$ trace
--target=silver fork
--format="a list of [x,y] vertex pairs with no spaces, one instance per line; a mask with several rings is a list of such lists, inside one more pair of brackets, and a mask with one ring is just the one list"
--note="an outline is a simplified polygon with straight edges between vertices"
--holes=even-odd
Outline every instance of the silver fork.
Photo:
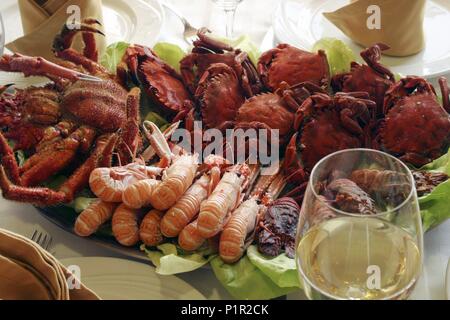
[[41,246],[44,250],[48,251],[52,243],[52,239],[51,235],[46,232],[41,230],[35,229],[31,237],[31,240]]
[[183,37],[186,42],[190,45],[192,45],[194,40],[196,40],[197,36],[198,29],[192,26],[192,24],[176,9],[169,4],[163,1],[162,5],[167,9],[177,16],[181,21],[184,27]]

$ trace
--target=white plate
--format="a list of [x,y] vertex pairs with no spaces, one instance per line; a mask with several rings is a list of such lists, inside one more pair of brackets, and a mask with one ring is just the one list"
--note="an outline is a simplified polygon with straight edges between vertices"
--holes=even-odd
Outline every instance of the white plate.
[[128,260],[114,258],[96,257],[81,257],[60,260],[66,266],[79,266],[81,273],[81,281],[104,300],[204,300],[207,299],[194,288],[182,280],[174,276],[160,276],[155,273],[155,269],[148,265]]
[[445,283],[446,287],[445,289],[446,297],[447,300],[450,300],[450,259],[449,259],[447,267],[446,275],[446,279]]
[[[349,0],[282,0],[275,14],[273,20],[276,37],[279,42],[286,42],[309,51],[317,41],[325,37],[334,37],[342,40],[352,48],[358,57],[362,47],[354,43],[322,15],[323,12],[330,12],[349,4]],[[415,75],[431,78],[450,73],[450,41],[445,41],[445,32],[450,29],[450,1],[446,0],[427,0],[424,25],[426,36],[426,48],[420,53],[413,56],[403,58],[383,56],[383,63],[389,66],[395,72],[407,75]]]
[[[119,41],[123,41],[151,46],[157,41],[163,24],[164,16],[164,10],[158,0],[129,0],[125,1],[109,0],[103,0],[103,14],[105,30],[108,44]],[[23,36],[23,32],[17,0],[2,0],[0,6],[0,11],[3,17],[6,30],[6,41],[7,43]]]
[[[103,20],[107,43],[109,44],[120,41],[142,44],[150,47],[154,45],[158,39],[162,28],[165,17],[165,13],[159,1],[160,0],[129,0],[125,1],[109,0],[103,0]],[[24,35],[23,31],[19,9],[17,0],[2,0],[0,3],[0,10],[4,21],[6,40],[6,44]],[[14,83],[16,88],[23,88],[33,85],[42,85],[48,81],[41,77],[36,77],[24,78],[22,74],[0,72],[0,84]]]

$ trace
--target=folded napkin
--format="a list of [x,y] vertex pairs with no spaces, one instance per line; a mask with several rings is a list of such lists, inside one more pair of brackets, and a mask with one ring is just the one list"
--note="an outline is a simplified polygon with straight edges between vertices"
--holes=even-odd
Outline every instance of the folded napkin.
[[0,229],[0,299],[12,299],[65,300],[99,300],[98,296],[80,283],[80,289],[69,289],[67,279],[72,276],[62,264],[58,262],[55,258],[37,244],[26,238],[8,231]]
[[[334,12],[324,13],[324,16],[341,30],[345,34],[354,41],[359,44],[368,47],[376,43],[383,43],[388,45],[392,48],[384,53],[394,56],[408,56],[420,52],[425,47],[425,39],[423,27],[426,0],[351,0],[350,4],[341,8]],[[379,13],[380,29],[373,28],[372,24],[374,15]],[[372,11],[373,6],[378,6],[379,12]]]
[[[24,36],[6,45],[9,50],[23,54],[33,56],[42,56],[47,59],[55,61],[54,55],[52,51],[52,46],[54,38],[61,30],[72,14],[68,7],[74,5],[80,7],[81,21],[87,18],[94,18],[102,22],[102,0],[18,0],[24,33]],[[98,49],[101,54],[106,46],[106,41],[104,37],[99,35],[95,35]],[[83,46],[81,39],[77,37],[74,42],[73,47],[77,50],[82,50]]]

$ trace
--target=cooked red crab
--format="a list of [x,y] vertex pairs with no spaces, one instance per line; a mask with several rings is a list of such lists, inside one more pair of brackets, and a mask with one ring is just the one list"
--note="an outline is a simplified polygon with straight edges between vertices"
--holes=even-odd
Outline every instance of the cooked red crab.
[[[23,72],[26,76],[37,75],[45,76],[54,81],[54,85],[50,85],[44,88],[29,88],[17,93],[15,103],[17,114],[9,107],[1,122],[4,130],[31,126],[44,129],[41,137],[36,137],[36,141],[27,141],[28,147],[36,150],[20,169],[16,162],[14,154],[5,137],[0,133],[0,153],[1,157],[0,184],[4,198],[41,205],[51,205],[61,202],[70,202],[76,193],[87,184],[90,172],[97,166],[109,166],[114,149],[118,153],[122,163],[128,163],[134,156],[140,142],[139,129],[139,103],[140,93],[139,89],[133,89],[129,94],[119,83],[115,76],[109,73],[94,60],[97,56],[93,33],[100,33],[93,25],[99,23],[95,20],[87,19],[78,30],[70,30],[65,26],[53,42],[56,56],[65,60],[62,64],[73,69],[65,68],[38,57],[30,57],[17,54],[2,56],[0,60],[0,70],[11,72]],[[58,191],[42,188],[31,188],[39,185],[74,162],[80,155],[86,160],[61,187]],[[71,42],[78,31],[82,32],[86,47],[83,55],[70,48]],[[85,74],[95,75],[103,80],[96,82],[79,80]],[[12,115],[19,117],[12,122],[3,121]],[[10,130],[10,137],[14,135]]]
[[[181,76],[171,67],[159,58],[150,48],[138,45],[132,45],[127,50],[123,60],[127,66],[128,72],[136,83],[142,85],[145,91],[150,98],[160,109],[161,113],[171,118],[182,118],[188,112],[191,107],[191,98],[190,94],[184,85]],[[125,68],[121,70],[124,72]]]
[[310,82],[327,90],[330,80],[329,67],[327,58],[325,52],[321,50],[316,54],[302,50],[287,44],[280,44],[275,48],[263,53],[258,62],[258,71],[264,84],[269,90],[274,91],[280,88],[281,83],[285,82],[292,86],[304,82]]
[[380,62],[382,51],[389,49],[389,47],[383,44],[377,44],[362,51],[361,56],[367,64],[366,65],[362,65],[356,62],[352,62],[350,72],[336,75],[332,78],[331,85],[335,92],[356,92],[360,91],[367,92],[369,95],[371,100],[377,102],[378,107],[377,114],[380,115],[385,93],[395,81],[393,73],[381,64]]
[[199,82],[203,75],[212,64],[221,63],[225,64],[233,68],[247,97],[251,96],[260,92],[262,87],[256,68],[248,57],[246,53],[232,47],[222,42],[207,36],[209,30],[205,28],[201,28],[198,32],[198,40],[194,41],[194,47],[191,53],[182,59],[180,63],[181,73],[185,84],[193,95],[195,93]]
[[418,167],[428,163],[444,154],[448,149],[450,142],[450,116],[446,110],[450,110],[447,82],[443,77],[440,82],[443,95],[444,107],[440,105],[433,86],[424,79],[417,77],[407,77],[396,83],[386,94],[384,105],[384,112],[385,116],[380,131],[381,148],[407,162]]
[[225,123],[234,120],[239,109],[245,101],[244,89],[240,86],[240,82],[234,70],[226,64],[218,63],[210,66],[204,73],[199,82],[195,95],[196,99],[200,106],[201,115],[205,128],[217,128],[221,129]]
[[368,94],[362,93],[340,93],[332,97],[325,94],[315,94],[306,100],[298,110],[296,119],[295,128],[298,132],[300,141],[300,158],[302,166],[306,172],[310,172],[316,163],[324,157],[332,153],[340,150],[363,147],[367,138],[366,135],[366,125],[370,122],[372,111],[375,107],[375,103],[369,99]]
[[285,146],[294,132],[294,124],[296,120],[296,113],[300,106],[310,95],[318,93],[326,94],[323,89],[311,83],[300,83],[294,86],[290,86],[285,82],[280,84],[279,88],[273,93],[269,92],[260,94],[247,99],[243,105],[239,109],[233,127],[247,129],[251,128],[258,129],[266,129],[270,131],[274,129],[279,129],[280,146]]

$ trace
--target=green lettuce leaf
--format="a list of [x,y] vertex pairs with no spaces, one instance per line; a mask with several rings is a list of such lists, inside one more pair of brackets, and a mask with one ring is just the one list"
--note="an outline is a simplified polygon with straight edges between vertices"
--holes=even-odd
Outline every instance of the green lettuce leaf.
[[180,62],[186,54],[180,47],[174,44],[163,42],[159,42],[153,47],[153,51],[157,54],[157,56],[173,68],[178,72],[180,72]]
[[154,123],[158,126],[158,128],[162,130],[169,125],[168,121],[158,114],[154,112],[150,112],[145,116],[144,120],[146,121],[150,121]]
[[208,251],[192,253],[185,253],[178,250],[177,246],[171,243],[166,243],[156,247],[157,250],[148,248],[144,245],[141,246],[141,250],[145,252],[151,261],[156,267],[156,273],[163,275],[171,275],[193,271],[202,267],[208,263],[214,256],[207,256]]
[[294,259],[291,259],[284,254],[278,256],[273,258],[267,257],[261,254],[258,250],[256,246],[253,245],[248,248],[247,253],[248,258],[251,262],[277,285],[283,288],[296,287],[300,287],[300,283],[298,278],[298,274],[296,264]]
[[225,264],[220,257],[215,257],[211,262],[211,266],[217,278],[230,294],[237,299],[262,300],[277,298],[299,289],[298,287],[282,288],[275,283],[251,262],[247,255],[234,264]]
[[73,208],[77,213],[80,213],[86,209],[89,205],[98,200],[97,198],[81,197],[77,197],[69,206]]
[[423,197],[419,198],[419,202],[420,206],[423,223],[423,228],[425,232],[437,226],[443,222],[450,218],[450,179],[435,188],[433,192]]
[[448,153],[428,164],[422,167],[420,170],[438,172],[442,172],[447,174],[450,175],[450,151],[449,149]]
[[111,44],[107,47],[105,52],[100,59],[100,63],[111,72],[114,73],[116,72],[117,66],[121,61],[126,51],[129,46],[129,44],[125,42],[119,42]]
[[[419,198],[419,202],[420,206],[423,223],[423,228],[425,232],[437,226],[446,220],[450,218],[450,179],[438,186],[429,194]],[[449,152],[431,163],[426,165],[419,170],[422,170],[436,172],[442,172],[450,175],[450,149]]]
[[317,42],[313,47],[312,51],[324,50],[326,52],[329,64],[330,70],[331,75],[334,76],[336,74],[342,73],[350,71],[351,62],[356,61],[356,57],[353,51],[342,41],[338,39],[332,38],[323,38]]

